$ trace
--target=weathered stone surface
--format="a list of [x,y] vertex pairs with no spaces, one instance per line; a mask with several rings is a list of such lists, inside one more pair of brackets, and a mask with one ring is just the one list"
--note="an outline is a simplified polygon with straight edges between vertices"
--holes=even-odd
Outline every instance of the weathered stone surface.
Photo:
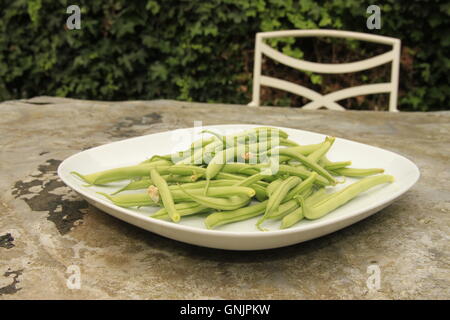
[[[160,298],[329,299],[338,298],[381,299],[450,298],[449,244],[450,208],[450,113],[404,113],[305,111],[294,109],[189,103],[163,100],[159,101],[103,102],[46,97],[38,97],[30,100],[4,102],[0,104],[0,146],[0,299],[68,298],[73,299],[99,298],[156,299]],[[206,125],[232,123],[252,123],[283,126],[314,131],[367,143],[400,153],[414,161],[421,169],[421,179],[406,195],[383,211],[357,224],[321,238],[286,248],[257,252],[229,252],[197,247],[166,239],[122,222],[88,205],[58,179],[55,171],[60,161],[81,150],[124,138],[190,126],[194,120],[201,120]],[[381,272],[381,288],[377,291],[367,289],[368,265],[378,265]],[[81,272],[81,288],[77,290],[67,288],[67,267],[77,265]]]

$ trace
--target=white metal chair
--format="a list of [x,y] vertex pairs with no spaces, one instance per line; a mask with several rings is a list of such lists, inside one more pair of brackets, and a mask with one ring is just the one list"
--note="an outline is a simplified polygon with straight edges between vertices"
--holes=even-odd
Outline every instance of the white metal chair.
[[[262,85],[279,89],[304,97],[312,101],[303,106],[304,109],[317,109],[323,107],[336,110],[346,110],[335,101],[362,95],[381,93],[390,93],[389,111],[398,111],[397,106],[398,85],[399,77],[400,47],[401,43],[399,39],[388,37],[356,32],[320,29],[321,30],[292,30],[268,32],[261,32],[256,34],[254,67],[253,90],[252,102],[247,105],[252,106],[260,106],[260,86]],[[353,39],[383,44],[392,46],[392,50],[374,57],[352,63],[331,64],[317,63],[296,59],[279,52],[263,42],[264,39],[280,37],[328,37]],[[300,85],[280,79],[261,75],[262,54],[287,66],[300,70],[326,74],[334,74],[356,72],[366,70],[391,62],[391,82],[364,85],[343,89],[324,95]]]

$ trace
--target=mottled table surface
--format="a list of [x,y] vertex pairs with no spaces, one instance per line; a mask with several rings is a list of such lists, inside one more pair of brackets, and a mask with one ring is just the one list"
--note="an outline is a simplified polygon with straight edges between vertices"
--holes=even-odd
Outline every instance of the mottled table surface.
[[[192,299],[207,298],[230,299],[387,299],[450,298],[449,238],[450,214],[450,112],[414,113],[303,111],[298,109],[191,103],[164,100],[154,101],[105,102],[43,97],[27,100],[0,102],[0,198],[0,299]],[[118,220],[89,205],[63,184],[56,175],[56,168],[65,158],[84,149],[135,136],[192,126],[195,120],[202,120],[204,125],[242,123],[250,123],[289,127],[315,131],[378,146],[406,156],[417,164],[421,172],[421,179],[413,188],[392,205],[365,220],[327,236],[285,248],[251,252],[233,252],[197,247],[161,237]],[[380,271],[380,289],[373,288],[375,269]],[[74,288],[79,271],[79,289]]]

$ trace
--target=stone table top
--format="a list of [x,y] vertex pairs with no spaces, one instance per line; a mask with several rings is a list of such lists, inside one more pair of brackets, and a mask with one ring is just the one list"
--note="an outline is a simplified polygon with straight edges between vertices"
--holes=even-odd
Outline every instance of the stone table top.
[[[449,239],[450,209],[450,113],[400,113],[349,111],[308,111],[292,108],[261,107],[254,108],[238,105],[204,104],[162,100],[152,101],[105,102],[46,97],[38,97],[28,100],[7,101],[0,104],[0,198],[0,299],[199,299],[203,298],[240,299],[450,299]],[[251,252],[224,251],[193,246],[158,236],[116,219],[89,205],[61,182],[56,175],[56,167],[67,157],[82,150],[125,138],[191,126],[195,120],[202,120],[204,125],[239,123],[250,123],[289,127],[319,132],[377,146],[402,154],[416,163],[421,171],[421,178],[414,187],[397,201],[377,214],[342,230],[320,238],[285,248]],[[380,270],[380,289],[368,289],[367,284],[375,269]],[[79,269],[80,289],[73,288],[74,280]]]

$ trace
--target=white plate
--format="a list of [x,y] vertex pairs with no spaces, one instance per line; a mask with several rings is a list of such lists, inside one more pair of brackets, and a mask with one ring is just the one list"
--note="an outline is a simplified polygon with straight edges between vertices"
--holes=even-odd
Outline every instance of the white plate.
[[[129,209],[115,206],[96,191],[111,192],[125,184],[119,182],[112,187],[85,187],[83,182],[69,172],[76,171],[85,174],[116,167],[135,164],[157,154],[161,155],[187,149],[193,139],[199,139],[200,128],[187,128],[138,137],[112,143],[90,149],[76,154],[63,161],[58,169],[58,175],[65,183],[93,205],[117,218],[147,230],[172,239],[201,246],[232,250],[256,250],[274,248],[290,245],[322,236],[343,228],[367,217],[387,206],[413,186],[421,175],[416,165],[404,157],[390,151],[351,141],[337,138],[328,155],[331,161],[352,160],[352,167],[369,168],[373,167],[382,168],[395,177],[395,182],[387,185],[379,186],[359,196],[321,219],[310,221],[304,220],[289,229],[279,230],[279,222],[266,224],[270,230],[266,232],[259,231],[255,226],[256,218],[223,226],[213,230],[207,230],[203,225],[204,216],[183,217],[180,223],[173,223],[148,217],[156,208]],[[318,143],[323,141],[326,135],[288,128],[280,128],[289,134],[289,138],[302,144]],[[201,127],[225,134],[242,131],[260,125],[221,125]],[[339,188],[353,181],[349,178],[347,182]]]

